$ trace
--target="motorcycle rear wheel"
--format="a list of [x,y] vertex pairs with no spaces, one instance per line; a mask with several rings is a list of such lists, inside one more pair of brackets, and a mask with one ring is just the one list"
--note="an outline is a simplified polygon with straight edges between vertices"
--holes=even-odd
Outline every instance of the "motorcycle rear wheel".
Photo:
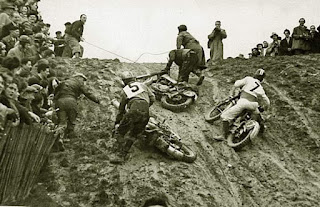
[[186,109],[188,106],[192,104],[193,100],[193,98],[189,97],[183,97],[183,100],[178,102],[172,100],[167,96],[162,96],[161,99],[161,103],[163,108],[170,110],[174,112],[180,112]]
[[227,139],[227,145],[237,150],[242,148],[243,147],[250,141],[252,133],[253,133],[255,128],[251,128],[250,130],[246,131],[246,132],[241,134],[240,137],[239,141],[237,140],[235,140],[235,135],[234,133],[230,134],[229,135]]

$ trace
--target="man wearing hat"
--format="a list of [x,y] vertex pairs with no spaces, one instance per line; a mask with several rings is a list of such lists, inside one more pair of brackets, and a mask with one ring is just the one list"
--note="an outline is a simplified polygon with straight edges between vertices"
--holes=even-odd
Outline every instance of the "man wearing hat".
[[11,20],[12,20],[12,22],[3,26],[2,31],[1,35],[0,33],[0,38],[2,38],[10,34],[10,30],[12,27],[13,26],[18,27],[20,29],[21,18],[20,14],[16,11],[14,12],[13,12]]
[[19,33],[19,28],[17,26],[11,25],[9,28],[9,35],[8,35],[2,39],[2,42],[6,45],[6,49],[7,53],[10,49],[14,48],[15,45],[18,40],[20,32]]
[[17,57],[19,60],[20,61],[24,58],[28,58],[32,61],[33,65],[39,58],[39,55],[34,52],[34,51],[30,49],[31,45],[31,41],[29,37],[25,35],[21,35],[19,38],[19,42],[18,45],[13,48],[8,52],[7,56],[12,57]]
[[56,109],[60,109],[57,113],[59,125],[65,128],[65,137],[72,137],[75,135],[74,130],[76,120],[78,113],[77,100],[82,93],[88,98],[96,103],[100,103],[99,99],[92,93],[89,90],[84,83],[87,79],[85,75],[81,73],[75,73],[72,77],[64,81],[61,81],[55,90],[54,97],[53,101]]
[[278,55],[279,53],[279,48],[280,44],[279,37],[274,31],[271,36],[269,37],[273,39],[273,42],[269,44],[268,48],[266,50],[266,56],[271,56],[273,57]]
[[310,32],[304,24],[305,24],[305,20],[304,18],[300,18],[299,22],[299,26],[294,28],[292,35],[293,39],[292,46],[293,54],[297,55],[302,54],[308,54],[310,50],[310,42],[309,42],[311,37],[310,34]]
[[188,32],[187,31],[187,26],[185,25],[180,25],[178,28],[179,33],[178,34],[176,42],[177,48],[177,49],[181,49],[181,45],[182,47],[183,45],[184,49],[190,49],[194,51],[197,55],[198,56],[198,60],[197,67],[201,69],[205,69],[207,67],[206,64],[204,51],[198,40],[197,40]]
[[2,32],[2,28],[3,26],[8,24],[11,23],[11,18],[13,11],[14,13],[15,7],[14,5],[10,3],[4,2],[1,7],[1,8],[3,11],[4,12],[0,13],[0,35]]
[[54,47],[54,51],[56,56],[61,57],[64,49],[65,47],[65,41],[62,35],[62,32],[61,31],[57,31],[56,33],[56,37],[53,39]]

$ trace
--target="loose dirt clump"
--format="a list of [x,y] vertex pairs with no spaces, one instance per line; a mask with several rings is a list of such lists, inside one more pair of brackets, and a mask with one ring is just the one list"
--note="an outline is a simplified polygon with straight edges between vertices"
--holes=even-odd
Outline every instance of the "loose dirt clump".
[[[231,207],[238,206],[304,206],[309,207],[320,206],[319,128],[320,122],[319,94],[320,90],[319,83],[320,76],[319,55],[283,57],[244,60],[238,59],[227,59],[205,70],[206,78],[199,90],[200,95],[196,103],[184,112],[174,113],[160,107],[158,102],[151,107],[151,112],[156,114],[181,136],[184,143],[192,148],[198,155],[197,160],[191,164],[172,160],[152,147],[138,140],[130,151],[130,159],[124,165],[111,165],[109,161],[114,140],[111,135],[116,113],[115,109],[110,100],[119,98],[120,84],[118,73],[125,70],[133,71],[136,76],[164,69],[165,64],[131,64],[108,60],[86,59],[77,60],[57,59],[57,64],[64,74],[70,74],[74,71],[82,72],[89,77],[88,84],[102,100],[102,105],[97,105],[84,98],[79,101],[80,112],[76,130],[78,136],[66,143],[66,151],[52,154],[42,176],[50,175],[50,180],[44,179],[38,180],[55,206],[146,206],[146,203],[156,200],[163,202],[168,206],[186,207],[203,206]],[[235,80],[251,74],[257,69],[262,67],[266,70],[267,76],[264,86],[271,101],[271,109],[265,113],[268,118],[266,123],[267,129],[263,136],[258,137],[240,151],[236,152],[223,142],[214,141],[213,137],[220,134],[220,122],[218,121],[212,125],[205,122],[204,114],[208,108],[228,96],[229,90]],[[197,78],[192,76],[190,82],[196,84]],[[176,69],[172,74],[176,75]]]

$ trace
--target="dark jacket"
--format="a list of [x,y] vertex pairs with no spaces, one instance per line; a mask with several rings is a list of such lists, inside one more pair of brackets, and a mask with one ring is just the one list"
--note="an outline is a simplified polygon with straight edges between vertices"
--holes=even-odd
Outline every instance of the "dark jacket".
[[281,39],[279,50],[279,55],[292,55],[292,52],[287,50],[289,49],[287,48],[292,48],[292,38],[291,36],[288,44],[288,42],[286,38],[285,37],[282,41]]
[[126,111],[126,107],[130,110],[132,103],[138,100],[139,101],[146,101],[144,102],[148,103],[149,107],[153,104],[155,100],[155,96],[151,89],[143,83],[136,83],[134,82],[124,87],[129,87],[133,85],[138,85],[138,90],[140,90],[139,88],[140,86],[143,91],[138,94],[133,96],[133,97],[128,98],[126,94],[123,89],[121,95],[121,99],[119,107],[119,112],[116,118],[116,123],[120,123]]
[[13,26],[17,26],[20,30],[20,25],[14,25],[14,23],[12,22],[8,24],[3,26],[1,36],[0,34],[0,39],[1,39],[9,35],[10,33],[10,28]]
[[43,79],[37,74],[33,76],[28,79],[28,84],[30,85],[37,84],[43,87],[44,88],[48,87],[49,83],[49,80],[47,79]]
[[16,38],[13,38],[9,35],[8,35],[2,39],[2,41],[6,46],[6,51],[8,52],[10,49],[14,48],[15,44],[16,44],[17,40]]
[[76,101],[80,95],[83,94],[88,98],[93,101],[97,103],[99,103],[99,102],[98,98],[94,96],[94,94],[90,92],[88,88],[80,81],[74,78],[71,78],[64,81],[60,82],[59,86],[55,89],[55,93],[54,100],[55,101],[61,98],[65,98],[70,97],[75,99]]
[[68,34],[72,35],[74,37],[79,41],[80,41],[80,37],[82,37],[83,33],[84,26],[82,25],[84,25],[82,21],[78,20],[74,22],[73,22],[71,26],[70,31],[68,31]]
[[319,53],[320,51],[320,36],[319,32],[315,31],[315,33],[311,33],[310,46],[311,44],[311,52],[314,53]]
[[182,66],[183,62],[186,60],[187,54],[192,50],[190,49],[178,49],[170,51],[169,56],[169,61],[168,61],[166,69],[168,69],[169,70],[172,65],[173,61],[174,62],[179,66]]
[[304,26],[299,26],[294,28],[292,35],[293,38],[292,49],[298,49],[307,51],[310,50],[310,31]]

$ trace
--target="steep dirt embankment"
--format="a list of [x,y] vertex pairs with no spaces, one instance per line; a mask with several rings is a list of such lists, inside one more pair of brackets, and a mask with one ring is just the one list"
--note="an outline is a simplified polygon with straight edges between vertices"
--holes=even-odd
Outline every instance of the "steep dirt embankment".
[[[171,206],[181,207],[210,206],[224,207],[249,206],[309,206],[307,207],[320,206],[320,193],[319,137],[320,111],[319,102],[320,56],[304,56],[299,57],[283,57],[271,59],[242,60],[232,59],[207,69],[204,84],[199,88],[200,96],[196,103],[185,112],[176,113],[163,109],[157,102],[150,109],[166,121],[198,155],[197,159],[193,164],[189,164],[169,159],[158,151],[138,141],[130,151],[131,158],[123,165],[113,165],[108,162],[114,140],[110,137],[116,112],[115,108],[110,104],[110,100],[117,98],[120,90],[116,73],[125,70],[132,70],[138,75],[163,69],[164,64],[129,64],[106,60],[87,59],[79,60],[59,60],[60,70],[67,74],[74,70],[86,74],[89,78],[88,83],[103,100],[102,105],[97,105],[86,99],[81,100],[79,106],[81,110],[77,130],[79,137],[70,140],[66,145],[66,152],[52,154],[47,171],[39,186],[46,187],[49,197],[59,206],[142,206],[147,199],[156,197],[168,201]],[[219,121],[212,125],[205,122],[203,116],[208,108],[227,96],[228,92],[234,80],[251,74],[259,67],[265,68],[268,75],[264,86],[272,104],[271,108],[266,114],[269,118],[266,124],[267,129],[263,137],[259,137],[237,153],[223,142],[217,142],[212,138],[220,133]],[[198,80],[193,76],[190,83],[194,83]]]

